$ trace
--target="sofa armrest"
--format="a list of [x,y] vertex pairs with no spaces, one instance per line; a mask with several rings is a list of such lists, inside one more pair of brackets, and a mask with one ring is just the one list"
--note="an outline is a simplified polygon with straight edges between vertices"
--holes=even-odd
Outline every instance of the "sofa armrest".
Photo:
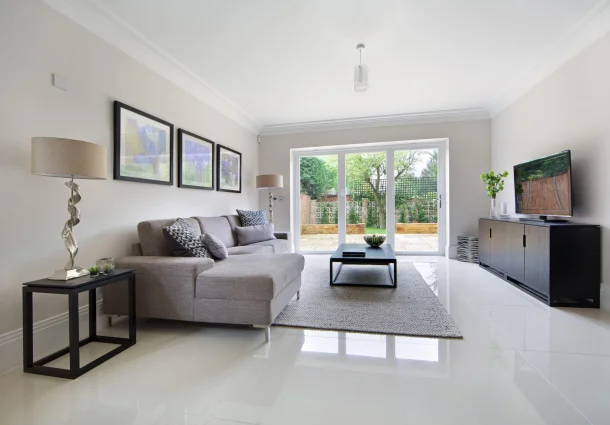
[[174,276],[177,279],[190,278],[194,280],[200,273],[210,269],[214,266],[214,261],[208,258],[190,257],[175,257],[153,256],[131,256],[116,259],[116,268],[128,268],[135,269],[137,274],[149,274]]
[[[199,274],[214,267],[214,260],[205,258],[150,256],[130,256],[116,259],[116,268],[128,268],[135,269],[136,275],[136,309],[138,317],[148,317],[179,320],[193,320],[193,310],[196,278]],[[103,309],[105,314],[122,315],[127,314],[127,287],[123,285],[108,285],[103,287]]]
[[279,239],[290,240],[290,233],[288,232],[275,232],[274,235],[277,238],[275,239]]

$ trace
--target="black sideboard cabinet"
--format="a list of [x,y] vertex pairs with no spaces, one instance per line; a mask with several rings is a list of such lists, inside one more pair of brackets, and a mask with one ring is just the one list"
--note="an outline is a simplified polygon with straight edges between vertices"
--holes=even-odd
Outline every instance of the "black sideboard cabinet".
[[479,265],[536,298],[551,306],[600,308],[601,257],[601,226],[570,223],[561,223],[526,221],[515,219],[493,219],[481,218],[479,222]]

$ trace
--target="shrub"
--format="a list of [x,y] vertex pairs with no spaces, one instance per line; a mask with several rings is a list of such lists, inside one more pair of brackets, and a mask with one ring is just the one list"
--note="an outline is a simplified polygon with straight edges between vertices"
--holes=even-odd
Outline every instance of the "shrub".
[[329,224],[329,216],[328,207],[325,205],[323,205],[322,208],[320,222],[320,224]]
[[377,228],[378,226],[378,218],[375,209],[373,208],[373,204],[369,202],[367,210],[366,219],[366,227],[371,228]]
[[347,223],[350,224],[358,224],[360,220],[360,218],[356,210],[354,202],[351,202],[349,207],[347,219]]
[[398,222],[401,223],[407,223],[407,208],[406,204],[402,204],[399,208],[399,218]]

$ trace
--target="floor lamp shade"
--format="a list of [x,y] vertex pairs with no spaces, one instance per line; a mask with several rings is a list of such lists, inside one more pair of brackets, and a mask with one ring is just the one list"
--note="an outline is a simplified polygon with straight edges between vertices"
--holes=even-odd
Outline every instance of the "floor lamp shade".
[[260,175],[256,176],[256,188],[259,189],[283,188],[283,175],[267,174],[269,175]]
[[266,175],[260,175],[256,176],[256,189],[269,189],[269,204],[268,209],[269,217],[269,221],[273,223],[273,196],[271,190],[275,188],[283,188],[283,175],[270,174]]
[[32,137],[31,166],[32,174],[45,176],[81,179],[107,179],[107,152],[106,147],[83,141],[70,139],[46,137]]

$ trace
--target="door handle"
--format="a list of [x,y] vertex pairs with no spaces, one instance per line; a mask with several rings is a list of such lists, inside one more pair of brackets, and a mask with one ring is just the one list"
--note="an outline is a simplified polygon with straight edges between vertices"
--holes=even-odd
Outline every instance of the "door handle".
[[442,196],[443,195],[439,194],[438,199],[438,208],[442,208]]
[[523,246],[525,249],[526,245],[526,236],[524,233],[523,238]]
[[492,230],[490,227],[489,232],[489,237],[492,238]]

